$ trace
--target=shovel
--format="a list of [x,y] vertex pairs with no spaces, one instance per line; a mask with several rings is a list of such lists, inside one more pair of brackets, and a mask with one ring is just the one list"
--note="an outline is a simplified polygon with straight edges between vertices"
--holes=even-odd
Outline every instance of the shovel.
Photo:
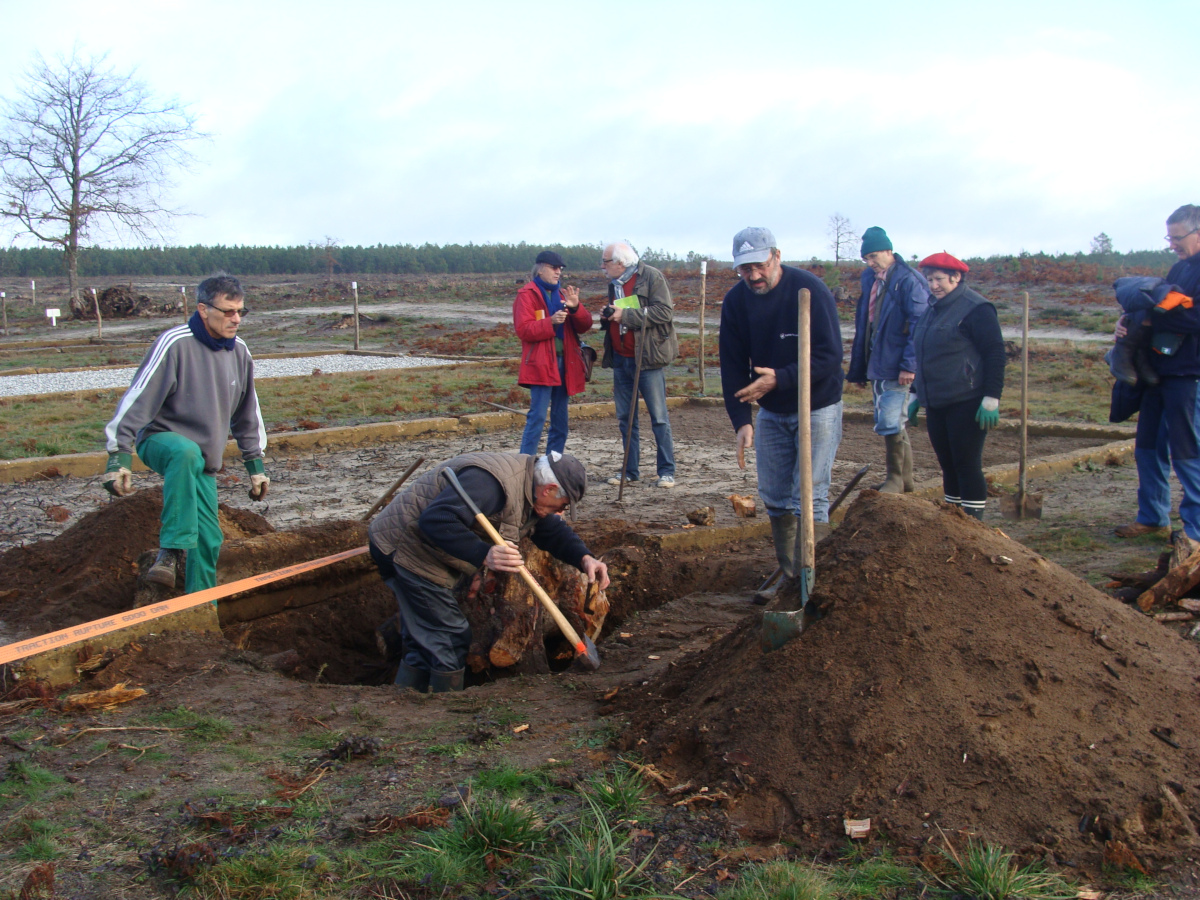
[[[572,665],[579,671],[596,671],[600,666],[600,659],[593,641],[585,635],[581,637],[574,629],[557,606],[541,587],[526,567],[522,563],[518,571],[535,597],[540,601],[574,649],[576,655]],[[499,546],[505,546],[506,542],[465,491],[453,470],[448,468],[441,470],[443,474],[472,512],[476,520],[493,542]]]
[[[803,629],[804,608],[809,602],[815,575],[815,544],[814,537],[811,428],[810,317],[811,296],[809,290],[801,289],[798,294],[798,432],[799,438],[798,447],[800,478],[800,508],[799,512],[800,552],[797,562],[796,580],[799,588],[799,604],[795,610],[766,610],[763,615],[761,645],[764,653],[778,649],[801,633]],[[783,593],[777,596],[776,604],[783,599]]]
[[1027,400],[1029,293],[1024,291],[1022,331],[1021,407],[1018,489],[1016,495],[1002,494],[1000,498],[1001,515],[1006,519],[1015,520],[1029,518],[1042,519],[1042,494],[1027,494],[1026,487],[1027,457]]

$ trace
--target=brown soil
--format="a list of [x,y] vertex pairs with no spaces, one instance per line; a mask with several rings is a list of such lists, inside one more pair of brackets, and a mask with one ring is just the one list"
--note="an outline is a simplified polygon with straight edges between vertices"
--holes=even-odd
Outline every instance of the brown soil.
[[664,677],[626,694],[621,706],[634,721],[622,741],[687,780],[731,793],[744,836],[765,841],[784,833],[814,850],[843,842],[843,817],[871,819],[874,832],[915,849],[950,832],[970,833],[1097,873],[1103,840],[1121,839],[1144,858],[1162,860],[1187,847],[1187,826],[1164,798],[1163,787],[1171,788],[1194,818],[1200,817],[1200,721],[1197,648],[996,531],[939,504],[869,491],[859,496],[839,529],[817,548],[815,599],[822,613],[799,638],[764,656],[758,622],[750,618],[704,654],[691,657]]
[[[0,583],[6,590],[0,594],[0,637],[10,640],[64,628],[133,607],[139,555],[157,545],[162,502],[162,488],[152,488],[89,512],[63,531],[56,539],[18,546],[0,555]],[[226,540],[271,533],[275,527],[254,512],[219,505],[219,520]]]

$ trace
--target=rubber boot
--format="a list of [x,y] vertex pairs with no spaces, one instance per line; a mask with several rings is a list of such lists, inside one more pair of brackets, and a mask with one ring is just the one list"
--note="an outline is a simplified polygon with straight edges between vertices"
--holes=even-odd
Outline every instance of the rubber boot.
[[885,436],[886,450],[886,468],[887,474],[885,480],[877,486],[876,490],[887,493],[901,493],[904,489],[904,485],[902,472],[906,437],[905,431],[895,434]]
[[911,443],[906,430],[899,433],[903,440],[903,454],[901,464],[901,473],[903,489],[903,493],[910,493],[914,491],[915,487],[913,475],[913,463]]
[[423,694],[429,690],[431,679],[430,672],[411,666],[405,662],[401,662],[398,669],[394,682],[397,687],[404,688],[411,688]]
[[770,588],[754,593],[753,602],[757,605],[765,605],[774,599],[784,580],[793,576],[795,571],[796,549],[798,537],[798,519],[793,515],[786,512],[783,516],[770,516],[773,542],[779,567],[782,571],[781,576]]
[[959,507],[964,513],[975,518],[980,521],[982,521],[984,516],[984,509],[980,508],[970,508],[964,505]]
[[182,568],[182,562],[183,550],[160,548],[156,558],[144,577],[145,581],[171,588],[175,587],[177,574]]
[[440,693],[464,690],[465,668],[453,671],[445,672],[431,672],[429,679],[429,685],[430,693]]

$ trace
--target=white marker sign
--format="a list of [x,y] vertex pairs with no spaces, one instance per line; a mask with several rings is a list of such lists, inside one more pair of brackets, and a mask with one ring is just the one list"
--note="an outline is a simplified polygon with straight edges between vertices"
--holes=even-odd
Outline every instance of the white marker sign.
[[56,327],[56,320],[61,314],[60,308],[47,308],[45,311],[46,316],[52,319],[52,326]]
[[702,259],[700,269],[702,275],[705,275],[707,270],[707,261]]

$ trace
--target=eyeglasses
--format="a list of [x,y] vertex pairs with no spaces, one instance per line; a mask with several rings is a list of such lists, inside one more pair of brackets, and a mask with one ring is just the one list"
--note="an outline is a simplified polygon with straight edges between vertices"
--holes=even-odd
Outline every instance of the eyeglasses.
[[211,309],[222,313],[225,317],[230,319],[236,316],[246,317],[251,311],[246,308],[227,309],[208,304],[201,304]]
[[1184,239],[1193,234],[1200,232],[1200,228],[1194,229],[1182,235],[1175,236],[1167,234],[1163,239],[1170,244],[1176,244],[1181,243]]

